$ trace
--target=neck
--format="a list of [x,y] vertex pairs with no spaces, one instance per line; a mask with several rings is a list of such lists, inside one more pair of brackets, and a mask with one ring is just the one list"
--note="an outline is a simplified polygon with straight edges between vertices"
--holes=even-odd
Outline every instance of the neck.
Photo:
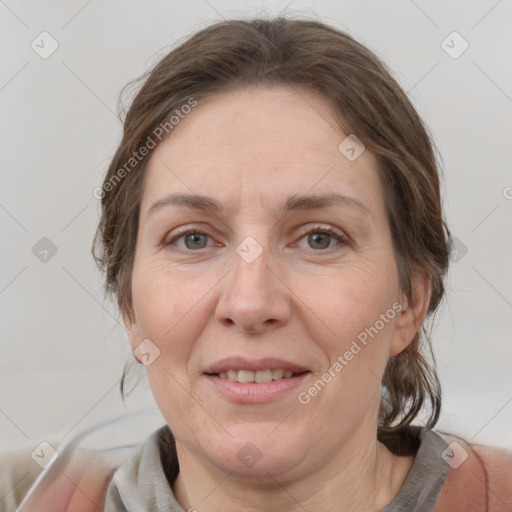
[[204,512],[227,512],[240,510],[269,512],[286,510],[292,512],[308,510],[322,510],[326,512],[346,512],[377,511],[392,501],[403,484],[415,457],[397,457],[376,439],[376,434],[369,443],[348,442],[320,467],[313,468],[306,474],[292,478],[285,474],[274,476],[269,472],[259,480],[249,482],[224,473],[192,454],[184,447],[176,443],[180,466],[180,472],[173,485],[173,492],[184,510],[200,510]]

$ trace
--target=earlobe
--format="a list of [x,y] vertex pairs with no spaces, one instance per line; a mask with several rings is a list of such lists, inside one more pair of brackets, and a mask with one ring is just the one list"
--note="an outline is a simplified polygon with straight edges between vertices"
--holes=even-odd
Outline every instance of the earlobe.
[[395,331],[390,350],[390,355],[395,356],[404,351],[414,338],[424,321],[428,312],[432,288],[431,282],[430,278],[426,272],[415,272],[412,279],[412,297],[410,302],[404,294],[402,303],[403,307],[397,319],[395,326]]

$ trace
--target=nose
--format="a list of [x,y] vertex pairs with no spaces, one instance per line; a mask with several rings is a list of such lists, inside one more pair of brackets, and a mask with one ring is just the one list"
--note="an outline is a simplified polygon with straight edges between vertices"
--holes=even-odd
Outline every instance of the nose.
[[286,324],[291,316],[291,302],[288,290],[278,273],[267,266],[268,260],[265,250],[255,261],[248,263],[235,253],[234,260],[234,267],[222,282],[222,286],[216,310],[216,319],[227,327],[237,326],[243,332],[255,334],[266,332]]

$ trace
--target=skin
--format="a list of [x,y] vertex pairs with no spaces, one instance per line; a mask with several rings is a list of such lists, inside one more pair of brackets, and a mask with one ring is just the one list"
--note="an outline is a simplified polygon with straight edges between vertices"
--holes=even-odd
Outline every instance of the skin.
[[[413,463],[413,457],[395,457],[376,438],[382,376],[389,357],[404,351],[423,322],[430,294],[429,280],[418,271],[413,287],[416,293],[410,305],[401,292],[376,159],[367,149],[352,163],[337,148],[347,135],[339,128],[329,103],[314,91],[286,86],[256,86],[218,94],[203,100],[152,153],[142,203],[132,282],[133,309],[124,316],[133,350],[146,338],[159,348],[160,354],[146,369],[154,397],[175,436],[181,471],[172,488],[183,508],[203,511],[276,510],[373,511],[385,506],[396,495]],[[202,373],[207,365],[229,356],[276,357],[294,362],[311,370],[299,389],[262,404],[238,404],[220,395]],[[404,308],[307,404],[300,403],[296,395],[312,386],[350,347],[352,342],[397,302]],[[281,213],[288,196],[317,195],[336,192],[362,203],[362,208],[341,204]],[[225,210],[216,214],[179,205],[157,208],[148,215],[151,204],[172,193],[202,195],[217,199]],[[262,254],[252,263],[245,262],[234,249],[249,235],[262,247]],[[242,464],[236,454],[247,443],[254,445],[262,456],[251,468]],[[191,240],[178,231],[184,226],[208,235]],[[336,229],[347,242],[321,234],[328,227]]]

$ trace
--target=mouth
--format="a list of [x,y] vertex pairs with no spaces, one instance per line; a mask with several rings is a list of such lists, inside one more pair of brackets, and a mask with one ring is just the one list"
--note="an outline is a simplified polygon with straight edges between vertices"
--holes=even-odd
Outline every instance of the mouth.
[[259,403],[273,401],[285,396],[302,384],[311,373],[308,369],[301,365],[280,359],[270,358],[255,360],[249,360],[244,358],[236,357],[221,360],[205,369],[203,374],[209,384],[215,392],[231,401],[239,403]]

